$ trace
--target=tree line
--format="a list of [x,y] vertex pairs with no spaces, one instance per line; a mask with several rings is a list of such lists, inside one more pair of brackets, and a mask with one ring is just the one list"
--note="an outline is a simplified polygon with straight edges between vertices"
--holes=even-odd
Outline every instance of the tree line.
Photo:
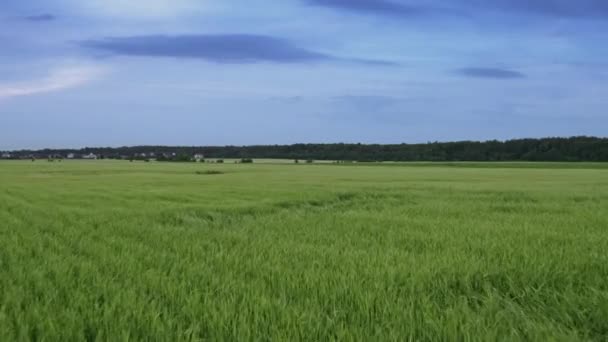
[[442,142],[432,142],[421,144],[349,144],[345,143],[327,144],[262,145],[252,146],[207,146],[197,147],[175,146],[139,146],[110,148],[56,149],[47,149],[34,151],[26,150],[10,152],[11,158],[21,159],[28,158],[46,158],[50,156],[84,155],[93,154],[100,158],[115,159],[155,159],[169,161],[186,161],[197,155],[204,155],[204,158],[220,158],[239,159],[266,158],[308,160],[328,160],[370,162],[385,161],[574,161],[608,161],[608,138],[586,137],[528,139],[519,139],[504,141],[495,140],[482,142],[474,141]]

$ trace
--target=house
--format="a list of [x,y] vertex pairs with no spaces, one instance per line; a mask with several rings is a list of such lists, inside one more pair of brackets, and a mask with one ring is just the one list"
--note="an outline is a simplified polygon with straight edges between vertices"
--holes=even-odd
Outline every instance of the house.
[[9,159],[13,156],[9,153],[7,152],[3,152],[5,153],[2,153],[1,158],[4,159]]
[[205,161],[203,160],[205,159],[203,154],[195,154],[194,156],[194,160],[197,162]]
[[75,154],[74,153],[71,153],[67,154],[66,158],[69,159],[73,159],[75,158]]
[[92,153],[91,153],[87,155],[83,155],[82,158],[85,159],[94,160],[98,159],[97,155],[96,155]]

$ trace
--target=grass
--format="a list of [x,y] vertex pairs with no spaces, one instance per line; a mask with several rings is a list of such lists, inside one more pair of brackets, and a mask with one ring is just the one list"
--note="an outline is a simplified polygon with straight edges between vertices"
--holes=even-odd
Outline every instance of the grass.
[[[150,340],[154,341],[343,340],[379,341],[428,340],[584,340],[607,341],[608,335],[608,171],[599,164],[579,164],[575,167],[531,163],[489,167],[484,164],[394,166],[356,165],[189,164],[67,161],[61,163],[0,162],[0,341]],[[200,176],[208,172],[222,172],[222,176]]]

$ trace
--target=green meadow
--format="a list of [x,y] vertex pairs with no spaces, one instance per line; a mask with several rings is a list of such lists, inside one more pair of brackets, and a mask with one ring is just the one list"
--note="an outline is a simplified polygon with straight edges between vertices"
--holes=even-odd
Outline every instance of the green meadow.
[[280,163],[224,164],[94,161],[32,162],[0,161],[0,341],[462,341],[486,340],[563,341],[608,341],[608,164],[460,163],[413,163],[333,165]]

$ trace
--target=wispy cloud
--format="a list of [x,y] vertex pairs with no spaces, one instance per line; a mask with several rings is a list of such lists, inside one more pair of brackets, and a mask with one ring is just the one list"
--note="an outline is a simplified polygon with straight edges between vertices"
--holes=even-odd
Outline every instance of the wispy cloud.
[[362,13],[369,13],[390,16],[401,16],[399,17],[418,15],[427,11],[427,9],[418,5],[413,5],[400,3],[387,0],[304,0],[308,4]]
[[282,63],[304,63],[324,61],[337,61],[350,62],[371,65],[392,65],[392,62],[372,60],[361,58],[343,58],[297,46],[289,41],[284,39],[269,36],[245,34],[220,34],[218,35],[177,35],[173,36],[159,35],[119,37],[113,37],[97,40],[89,40],[79,43],[83,47],[95,49],[118,55],[133,56],[188,58],[201,59],[218,63],[237,63],[241,64],[265,62]]
[[102,68],[85,66],[73,67],[61,68],[51,71],[48,76],[40,79],[8,84],[4,84],[0,83],[0,99],[4,99],[21,96],[26,96],[59,91],[80,86],[99,78],[103,72]]
[[294,62],[307,62],[331,59],[331,56],[296,46],[285,40],[267,36],[240,34],[232,34],[228,35],[189,35],[167,36],[161,35],[118,37],[114,37],[97,40],[90,40],[82,42],[82,46],[106,51],[117,55],[187,58],[198,58],[220,63],[250,63],[267,61],[287,63]]
[[456,71],[463,76],[477,78],[502,79],[513,79],[524,78],[527,76],[517,71],[505,69],[497,68],[489,68],[473,67],[468,68],[463,68]]
[[56,18],[54,15],[50,14],[39,14],[35,15],[32,15],[24,17],[25,20],[36,22],[52,21],[56,19]]

